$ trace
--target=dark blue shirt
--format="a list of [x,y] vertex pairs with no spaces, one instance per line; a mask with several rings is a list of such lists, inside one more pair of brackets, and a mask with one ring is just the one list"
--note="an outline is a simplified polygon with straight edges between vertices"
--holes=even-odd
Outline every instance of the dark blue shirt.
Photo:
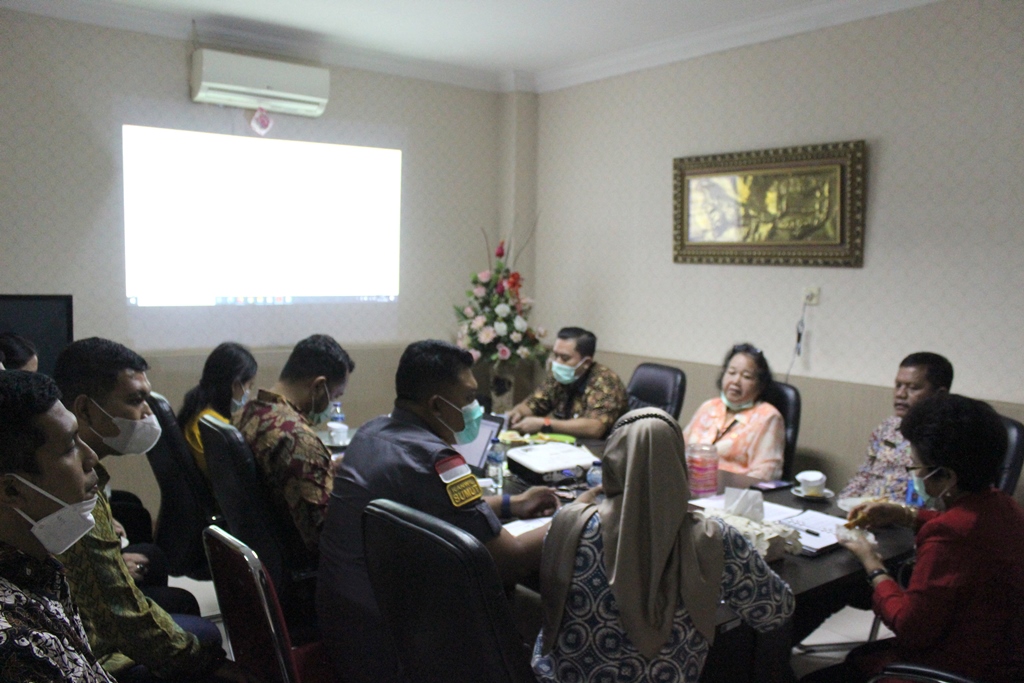
[[397,674],[397,658],[386,630],[382,625],[367,573],[363,547],[361,516],[364,508],[373,499],[385,497],[452,523],[486,544],[501,532],[501,523],[483,500],[458,508],[451,502],[444,483],[433,467],[438,461],[457,453],[432,432],[417,415],[396,407],[391,415],[375,418],[358,429],[339,467],[321,533],[317,601],[320,631],[340,675],[347,680],[401,681]]

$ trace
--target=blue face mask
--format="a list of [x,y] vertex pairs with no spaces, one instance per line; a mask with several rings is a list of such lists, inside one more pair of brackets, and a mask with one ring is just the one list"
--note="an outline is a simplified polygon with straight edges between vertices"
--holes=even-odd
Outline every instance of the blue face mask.
[[324,392],[327,393],[327,399],[325,407],[322,411],[316,412],[312,412],[312,409],[315,403],[311,404],[311,412],[307,419],[314,425],[319,425],[329,421],[330,411],[332,407],[330,393],[325,382],[324,386]]
[[438,416],[438,418],[448,429],[452,431],[457,444],[466,444],[475,440],[478,436],[484,410],[476,399],[465,407],[459,408],[449,401],[440,396],[440,398],[444,401],[461,412],[464,423],[464,428],[460,431],[456,431]]
[[551,368],[552,374],[556,381],[562,384],[571,384],[576,378],[576,371],[584,361],[582,360],[577,365],[572,366],[556,361],[552,361]]
[[244,407],[248,401],[250,396],[250,390],[244,390],[243,394],[241,399],[231,399],[232,413],[240,412]]
[[754,400],[741,404],[734,403],[727,398],[723,390],[720,394],[720,397],[722,401],[729,410],[733,412],[740,412],[753,406],[755,402]]
[[925,481],[940,470],[938,468],[933,470],[929,474],[923,477],[919,476],[916,469],[912,477],[914,492],[919,496],[923,506],[928,506],[940,500],[942,496],[933,496],[927,493],[925,486]]

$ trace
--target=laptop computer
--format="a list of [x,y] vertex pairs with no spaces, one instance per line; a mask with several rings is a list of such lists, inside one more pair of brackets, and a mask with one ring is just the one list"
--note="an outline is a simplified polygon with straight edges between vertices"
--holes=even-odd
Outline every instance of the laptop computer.
[[497,437],[505,423],[505,415],[486,414],[482,417],[479,434],[475,440],[466,444],[457,445],[452,447],[463,456],[466,462],[475,473],[479,474],[483,472],[486,466],[486,456],[491,444],[492,439]]

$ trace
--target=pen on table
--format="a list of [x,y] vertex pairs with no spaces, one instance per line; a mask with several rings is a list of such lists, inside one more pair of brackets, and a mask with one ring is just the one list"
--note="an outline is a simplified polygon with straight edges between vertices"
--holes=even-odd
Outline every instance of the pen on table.
[[819,532],[813,530],[807,529],[803,529],[804,532],[817,537],[820,536]]

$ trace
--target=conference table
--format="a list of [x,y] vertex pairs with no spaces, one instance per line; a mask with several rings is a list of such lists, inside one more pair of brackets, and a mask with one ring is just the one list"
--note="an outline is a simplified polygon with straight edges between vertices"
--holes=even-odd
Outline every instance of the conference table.
[[[708,683],[740,683],[772,680],[781,662],[788,660],[789,644],[788,628],[783,633],[759,635],[727,607],[721,604],[718,613],[718,630],[701,681]],[[770,567],[790,585],[798,602],[818,599],[835,591],[846,591],[851,584],[865,581],[866,577],[861,563],[848,550],[838,547],[813,557],[786,554],[770,563]],[[880,555],[891,566],[914,555],[914,533],[908,528],[886,528],[875,531]],[[845,518],[846,513],[837,506],[835,498],[815,502],[797,496],[788,488],[763,493],[765,501],[802,510],[813,510]],[[720,470],[718,474],[718,493],[723,493],[726,487],[746,489],[761,480]],[[506,490],[513,493],[525,489],[526,485],[513,475],[507,483]],[[596,445],[587,444],[593,452]]]

